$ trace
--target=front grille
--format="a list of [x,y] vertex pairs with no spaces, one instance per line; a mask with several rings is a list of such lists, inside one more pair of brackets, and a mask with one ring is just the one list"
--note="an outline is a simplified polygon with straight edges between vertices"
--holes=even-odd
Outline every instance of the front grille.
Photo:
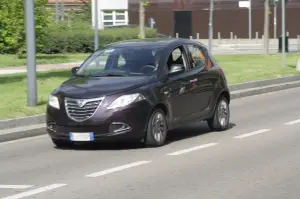
[[101,104],[104,99],[104,97],[100,97],[102,98],[86,99],[79,99],[65,98],[65,106],[66,112],[69,118],[75,121],[80,122],[87,120],[93,116],[98,108]]

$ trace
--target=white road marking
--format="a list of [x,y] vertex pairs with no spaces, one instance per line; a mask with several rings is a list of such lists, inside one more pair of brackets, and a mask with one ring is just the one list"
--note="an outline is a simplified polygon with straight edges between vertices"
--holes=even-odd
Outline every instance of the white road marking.
[[285,125],[291,125],[295,124],[300,123],[300,119],[296,120],[285,123]]
[[261,129],[256,131],[248,133],[233,137],[234,138],[243,138],[259,134],[270,131],[272,129]]
[[38,188],[36,189],[24,192],[14,195],[2,198],[3,199],[18,199],[30,196],[44,192],[49,191],[54,189],[59,188],[63,186],[66,186],[66,184],[54,184],[47,186]]
[[138,161],[140,162],[136,162],[120,166],[113,168],[112,168],[98,172],[97,172],[90,174],[89,174],[84,177],[97,177],[101,176],[115,172],[127,169],[134,167],[135,167],[146,164],[152,162],[150,161]]
[[16,143],[27,141],[29,141],[42,138],[48,137],[48,135],[39,135],[41,136],[37,136],[25,138],[15,140],[9,141],[4,142],[0,143],[0,146],[3,145],[11,144]]
[[31,187],[34,185],[0,185],[0,189],[26,189]]
[[179,155],[190,152],[197,150],[198,150],[214,146],[220,144],[218,143],[208,143],[210,144],[205,144],[190,148],[182,150],[167,154],[167,155],[172,156]]

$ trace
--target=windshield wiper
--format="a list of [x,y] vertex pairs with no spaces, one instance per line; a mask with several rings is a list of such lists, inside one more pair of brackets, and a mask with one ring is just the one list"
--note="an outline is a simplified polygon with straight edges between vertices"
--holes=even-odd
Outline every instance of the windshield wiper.
[[86,77],[86,75],[82,74],[74,74],[74,76],[79,77]]
[[103,77],[107,76],[105,77],[109,76],[122,77],[129,75],[127,74],[122,71],[118,72],[120,71],[100,71],[102,72],[97,72],[91,75],[94,77]]
[[103,73],[105,74],[91,75],[94,77],[110,77],[108,76],[115,77],[123,77],[128,75],[123,74],[109,73]]

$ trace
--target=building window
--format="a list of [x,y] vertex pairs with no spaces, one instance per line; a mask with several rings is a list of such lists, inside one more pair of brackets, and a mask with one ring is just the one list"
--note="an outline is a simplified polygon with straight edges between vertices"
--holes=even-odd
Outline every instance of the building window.
[[128,11],[126,10],[104,10],[103,13],[103,23],[104,27],[120,25],[128,25]]

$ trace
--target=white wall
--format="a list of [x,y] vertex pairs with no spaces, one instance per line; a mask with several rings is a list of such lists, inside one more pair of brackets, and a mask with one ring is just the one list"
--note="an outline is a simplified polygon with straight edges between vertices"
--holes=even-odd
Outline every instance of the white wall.
[[[96,1],[98,1],[98,25],[99,29],[101,29],[103,28],[102,13],[103,10],[128,10],[128,0],[98,0]],[[95,2],[96,0],[95,0],[92,0],[92,25],[94,28],[95,24]]]
[[128,8],[128,0],[99,0],[100,8],[103,10],[110,10],[123,9],[127,10]]

